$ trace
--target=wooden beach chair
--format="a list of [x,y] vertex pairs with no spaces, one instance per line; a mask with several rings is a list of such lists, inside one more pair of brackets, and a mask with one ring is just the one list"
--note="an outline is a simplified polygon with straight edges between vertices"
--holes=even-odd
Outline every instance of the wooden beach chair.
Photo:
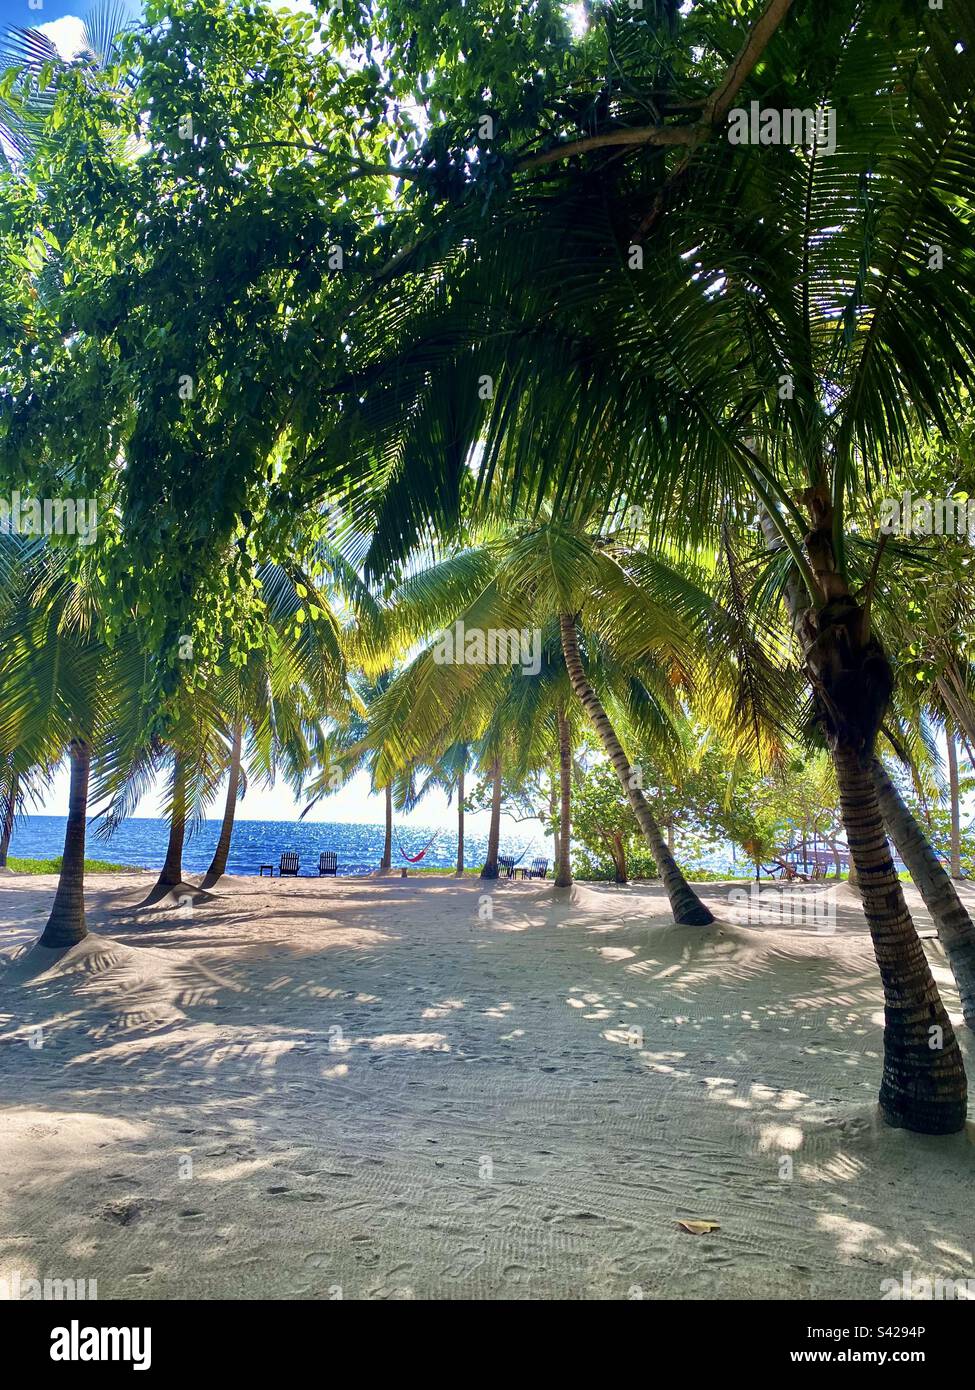
[[337,852],[327,851],[323,851],[320,855],[318,870],[319,876],[337,876]]
[[286,852],[281,855],[279,865],[279,877],[292,876],[298,877],[299,872],[299,854],[292,852]]
[[498,855],[498,876],[502,878],[511,879],[514,877],[514,870],[515,866],[513,857]]
[[526,874],[527,879],[546,879],[548,870],[548,860],[544,858],[535,858],[532,863]]

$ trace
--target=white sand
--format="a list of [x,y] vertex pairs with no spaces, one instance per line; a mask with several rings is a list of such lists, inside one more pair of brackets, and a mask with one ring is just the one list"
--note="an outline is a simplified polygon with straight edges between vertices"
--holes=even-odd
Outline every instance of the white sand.
[[[15,958],[44,922],[55,880],[6,876],[0,883],[0,953],[13,963],[0,978],[0,1276],[97,1278],[99,1297],[346,1298],[879,1298],[882,1278],[973,1278],[973,1134],[933,1140],[887,1129],[876,1118],[883,1010],[877,973],[856,897],[842,888],[837,933],[770,925],[679,928],[669,925],[660,889],[580,885],[567,905],[539,884],[500,884],[489,921],[478,914],[484,885],[447,879],[223,880],[218,900],[181,917],[170,907],[133,911],[152,878],[138,874],[91,879],[88,920],[99,935],[61,959]],[[936,942],[927,945],[952,1016],[959,1022],[957,999]],[[697,1237],[678,1229],[678,1218],[716,1220],[721,1230]],[[727,919],[726,887],[701,890]],[[975,1048],[960,1028],[975,1090]]]

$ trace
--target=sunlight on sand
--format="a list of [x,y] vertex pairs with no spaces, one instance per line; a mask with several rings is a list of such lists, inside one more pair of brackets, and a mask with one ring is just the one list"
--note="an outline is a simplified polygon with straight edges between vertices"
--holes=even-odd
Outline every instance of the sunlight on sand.
[[[656,886],[580,885],[562,900],[540,885],[496,885],[490,922],[479,920],[482,884],[409,880],[223,880],[214,901],[185,916],[136,909],[145,879],[129,874],[90,883],[92,938],[63,957],[21,954],[1,977],[0,1268],[98,1277],[100,1297],[315,1297],[338,1285],[348,1298],[621,1297],[636,1283],[651,1297],[878,1297],[881,1277],[966,1278],[973,1257],[959,1234],[968,1219],[975,1152],[971,1133],[936,1142],[886,1129],[876,1118],[883,1002],[869,938],[849,906],[836,934],[717,922],[711,929],[675,928]],[[15,958],[53,892],[53,880],[0,880],[3,956]],[[705,1216],[721,1226],[702,1241],[681,1232],[675,1222]],[[704,886],[716,913],[723,903],[714,885]]]

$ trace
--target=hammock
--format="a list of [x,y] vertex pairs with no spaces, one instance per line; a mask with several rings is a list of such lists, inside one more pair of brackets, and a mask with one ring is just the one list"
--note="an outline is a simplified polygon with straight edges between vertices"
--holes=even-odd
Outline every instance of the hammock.
[[416,863],[420,861],[437,838],[440,832],[437,830],[431,838],[419,853],[414,856],[407,855],[397,836],[397,845],[402,856],[408,863]]

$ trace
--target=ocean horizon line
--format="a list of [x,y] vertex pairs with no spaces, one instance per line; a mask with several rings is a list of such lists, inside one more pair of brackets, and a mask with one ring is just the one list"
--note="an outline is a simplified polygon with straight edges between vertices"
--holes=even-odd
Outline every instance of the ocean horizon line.
[[[243,820],[236,820],[226,872],[242,875],[257,874],[261,864],[278,864],[281,853],[298,852],[302,872],[317,871],[318,857],[323,850],[337,853],[339,874],[361,873],[379,867],[385,838],[384,822]],[[86,857],[142,869],[160,869],[165,857],[169,833],[169,822],[159,817],[129,817],[109,836],[100,836],[89,823]],[[414,823],[394,828],[392,852],[393,866],[404,866],[410,862],[405,856],[418,854],[436,831],[422,858],[423,867],[448,868],[456,864],[457,830],[429,824]],[[10,858],[49,860],[60,856],[63,849],[65,817],[39,814],[22,817],[14,828],[9,850]],[[187,827],[183,858],[184,871],[191,875],[207,872],[220,831],[220,819],[198,821]],[[542,834],[540,825],[535,833],[521,828],[502,832],[502,852],[523,853],[535,845],[539,855],[551,857],[551,839]],[[488,835],[470,826],[465,834],[465,861],[470,867],[484,859]]]

